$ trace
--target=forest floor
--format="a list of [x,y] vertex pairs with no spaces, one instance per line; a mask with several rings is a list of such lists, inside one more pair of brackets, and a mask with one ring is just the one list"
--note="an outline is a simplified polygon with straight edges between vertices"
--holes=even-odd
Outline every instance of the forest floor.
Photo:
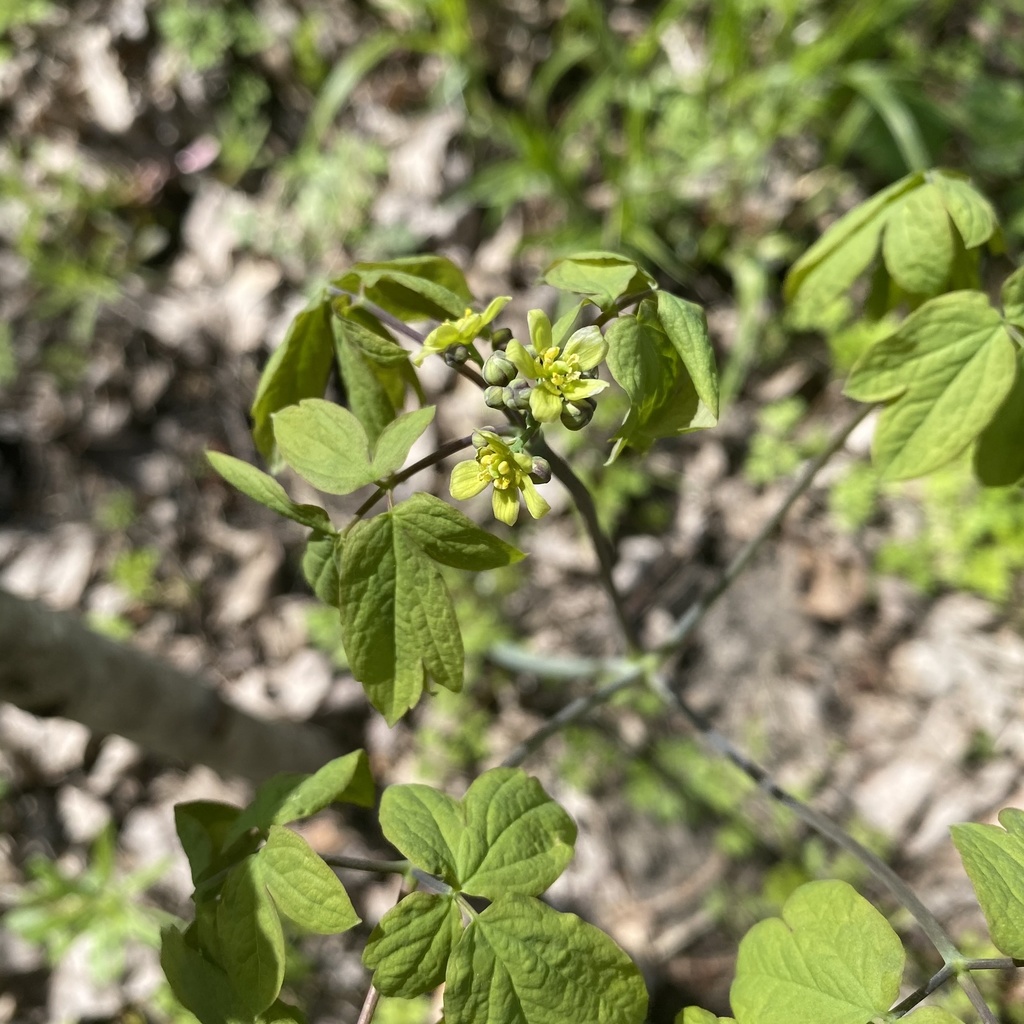
[[[299,568],[303,532],[233,494],[203,463],[208,447],[255,459],[246,416],[262,364],[313,286],[404,228],[464,267],[479,295],[516,294],[503,321],[520,324],[528,307],[553,305],[554,293],[534,285],[539,267],[517,217],[489,236],[469,205],[444,201],[461,170],[448,145],[460,125],[457,109],[403,112],[388,76],[372,77],[352,93],[346,121],[385,156],[366,193],[337,197],[362,209],[358,247],[345,244],[353,220],[343,207],[321,247],[274,168],[227,175],[212,132],[217,84],[157,47],[145,2],[62,10],[18,35],[0,68],[1,176],[23,186],[0,200],[0,538],[0,587],[85,616],[96,627],[214,682],[230,700],[260,716],[325,723],[368,750],[378,784],[423,780],[459,788],[582,689],[511,677],[486,661],[489,636],[517,637],[537,652],[613,653],[615,624],[593,575],[593,556],[564,495],[552,494],[553,515],[517,528],[514,540],[530,554],[521,571],[456,585],[461,604],[486,610],[469,630],[466,695],[429,701],[393,730],[368,710],[338,651],[338,627],[307,590]],[[912,501],[892,499],[856,531],[835,521],[830,488],[869,449],[870,419],[786,520],[780,533],[707,618],[683,659],[687,697],[778,780],[875,843],[956,935],[977,934],[982,920],[949,840],[948,825],[1024,804],[1024,721],[1020,717],[1024,640],[997,605],[961,592],[925,596],[906,581],[875,572],[875,554],[885,540],[913,537],[921,522]],[[654,995],[653,1019],[666,1022],[689,1001],[725,1013],[737,937],[798,880],[833,872],[885,902],[876,884],[706,755],[682,721],[645,715],[641,704],[625,702],[597,715],[593,727],[555,740],[528,764],[580,823],[577,861],[550,897],[609,931],[642,965]],[[755,481],[747,469],[760,406],[799,397],[809,410],[797,437],[836,431],[851,411],[811,350],[790,353],[781,369],[756,370],[715,431],[658,446],[644,469],[630,458],[598,488],[619,545],[617,579],[647,638],[657,640],[782,501],[796,474]],[[249,783],[154,758],[128,741],[0,705],[0,912],[24,899],[32,857],[43,856],[72,878],[96,861],[96,839],[114,827],[118,878],[162,864],[147,901],[185,916],[190,883],[173,831],[172,804],[188,798],[246,800]],[[105,978],[103,925],[88,924],[83,936],[56,911],[51,935],[69,940],[59,959],[0,923],[0,1021],[128,1020],[128,1008],[145,1006],[159,978],[153,947],[131,943],[123,974]],[[313,1022],[354,1021],[368,980],[357,956],[366,930],[304,946],[313,972],[299,983]],[[319,818],[308,835],[321,852],[387,852],[341,816]],[[450,424],[478,415],[475,392],[449,388],[439,361],[428,375]],[[396,897],[394,883],[345,877],[369,927]],[[708,310],[715,346],[729,350],[737,314],[726,297]],[[935,961],[908,923],[901,922],[927,973]],[[283,137],[304,117],[282,110]],[[601,437],[580,457],[599,466]],[[483,522],[487,503],[468,506]],[[444,495],[441,472],[429,484]]]

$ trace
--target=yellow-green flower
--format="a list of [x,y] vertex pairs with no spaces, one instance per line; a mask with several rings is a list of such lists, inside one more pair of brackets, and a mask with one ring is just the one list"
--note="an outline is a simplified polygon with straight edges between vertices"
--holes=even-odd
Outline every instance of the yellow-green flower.
[[608,386],[608,381],[585,377],[585,373],[597,367],[607,354],[608,346],[598,326],[588,326],[574,332],[563,345],[553,344],[550,320],[541,310],[532,310],[528,315],[533,355],[518,341],[510,340],[505,354],[525,378],[536,381],[530,392],[530,409],[537,422],[550,422],[559,418],[564,402],[578,402],[597,394]]
[[530,477],[533,466],[533,458],[527,454],[513,452],[497,434],[481,429],[476,436],[485,443],[477,449],[475,459],[459,462],[453,469],[450,482],[450,494],[459,501],[478,495],[488,484],[492,485],[492,508],[495,518],[511,526],[516,522],[519,514],[521,492],[530,513],[537,520],[550,511],[550,506],[539,493]]
[[474,313],[471,309],[467,309],[464,316],[454,321],[445,321],[428,334],[421,349],[413,355],[412,362],[419,367],[429,354],[442,354],[452,346],[460,344],[470,346],[480,334],[484,327],[495,319],[511,299],[508,295],[494,299],[482,313]]

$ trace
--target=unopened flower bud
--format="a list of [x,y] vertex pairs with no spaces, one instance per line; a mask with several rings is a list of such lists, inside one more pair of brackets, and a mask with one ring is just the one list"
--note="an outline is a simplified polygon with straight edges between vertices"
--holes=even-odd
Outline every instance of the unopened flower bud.
[[517,369],[513,363],[502,354],[492,354],[484,363],[482,372],[485,380],[489,385],[506,386],[517,376]]
[[529,475],[531,480],[537,484],[544,484],[550,481],[552,474],[551,467],[547,460],[540,457],[534,457],[532,461],[532,467]]
[[568,429],[574,431],[580,430],[587,426],[593,417],[594,406],[585,401],[578,403],[565,403],[560,414],[560,422]]
[[504,393],[506,389],[500,386],[488,386],[483,393],[483,398],[484,402],[488,407],[496,409],[505,409],[505,403]]
[[530,382],[523,378],[517,378],[504,390],[509,393],[506,402],[506,407],[512,409],[523,411],[529,407],[529,398],[531,387]]
[[500,328],[493,331],[491,338],[491,343],[494,351],[503,351],[512,339],[512,331],[507,328]]
[[467,346],[463,344],[457,344],[446,349],[443,356],[446,364],[451,367],[455,367],[464,364],[467,360],[469,356],[469,350]]
[[496,433],[495,427],[486,425],[472,432],[471,439],[471,444],[475,449],[479,449],[487,447],[489,443],[489,439],[484,432],[491,433]]

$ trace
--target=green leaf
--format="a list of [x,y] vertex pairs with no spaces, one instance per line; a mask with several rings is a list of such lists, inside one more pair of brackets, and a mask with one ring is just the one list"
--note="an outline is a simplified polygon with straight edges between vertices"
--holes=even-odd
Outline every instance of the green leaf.
[[618,299],[627,294],[634,294],[657,287],[655,280],[633,260],[615,253],[600,251],[591,251],[556,260],[542,276],[546,283],[561,290],[588,296],[603,310],[613,306]]
[[476,779],[461,801],[456,801],[428,787],[415,785],[388,787],[381,802],[380,823],[386,837],[410,860],[464,893],[493,899],[505,893],[539,895],[553,883],[572,858],[576,834],[575,824],[560,806],[548,796],[538,781],[519,769],[493,768]]
[[229,841],[253,829],[265,835],[273,824],[283,825],[311,816],[335,802],[343,802],[368,807],[374,803],[374,786],[365,752],[358,750],[328,762],[312,775],[293,773],[279,773],[258,786],[253,802],[241,813],[229,832]]
[[458,847],[464,828],[461,805],[458,801],[428,786],[420,784],[391,785],[383,791],[379,814],[379,822],[384,836],[401,852],[426,872],[442,879],[454,888],[458,888]]
[[1024,481],[1024,350],[1018,350],[1016,374],[1012,387],[991,421],[980,434],[974,454],[974,469],[979,480],[986,486],[993,487],[1008,486]]
[[310,528],[325,533],[333,533],[333,527],[325,510],[315,505],[298,504],[291,501],[281,485],[271,477],[250,464],[226,454],[214,451],[207,451],[206,456],[214,470],[231,485],[251,498],[281,515]]
[[195,801],[175,805],[174,812],[176,832],[189,862],[193,883],[197,885],[209,875],[211,867],[220,868],[220,855],[232,827],[240,813],[239,808],[219,802],[207,801]]
[[341,305],[337,299],[333,307],[337,315],[334,322],[336,354],[347,405],[363,426],[371,442],[376,441],[384,427],[393,420],[404,399],[407,385],[416,379],[409,362],[409,353],[394,341],[380,325],[364,311]]
[[474,781],[461,802],[466,827],[458,849],[458,872],[461,888],[466,894],[495,899],[506,892],[532,896],[541,894],[559,877],[572,858],[577,832],[575,824],[562,807],[550,798],[538,781],[519,769],[495,768],[486,772]]
[[362,957],[364,965],[373,971],[373,984],[383,995],[411,998],[433,991],[444,981],[449,957],[462,932],[461,915],[454,897],[414,891],[386,913],[370,935]]
[[1020,329],[1024,330],[1024,265],[1009,276],[1004,282],[1001,289],[1001,300],[1005,318]]
[[274,415],[274,434],[283,460],[304,479],[325,493],[345,495],[374,481],[374,475],[370,462],[369,443],[361,423],[350,411],[334,403],[319,399],[307,399],[298,404],[281,410]]
[[861,1024],[887,1012],[898,995],[906,956],[898,937],[883,916],[848,884],[838,881],[818,881],[800,886],[786,901],[781,918],[771,918],[757,923],[741,941],[730,999],[738,1024]]
[[337,535],[314,532],[307,544],[303,555],[302,564],[303,575],[319,599],[326,604],[335,607],[339,607],[339,562],[343,546],[342,538]]
[[715,417],[701,401],[680,354],[669,339],[658,317],[655,304],[645,299],[636,315],[619,316],[607,329],[606,338],[609,344],[607,363],[614,378],[626,392],[630,400],[629,410],[615,438],[617,442],[608,461],[613,462],[626,444],[644,452],[657,439],[715,425]]
[[203,1024],[249,1024],[253,1015],[247,1011],[235,993],[224,971],[208,960],[198,951],[187,944],[185,936],[174,926],[162,929],[160,963],[172,991],[179,1002]]
[[217,937],[225,971],[241,1003],[254,1015],[269,1007],[279,995],[283,983],[285,955],[283,934],[278,914],[257,872],[254,858],[249,858],[229,871],[217,909]]
[[346,931],[361,922],[343,885],[327,864],[314,852],[303,838],[287,828],[275,825],[270,828],[267,842],[257,854],[259,875],[268,889],[279,912],[306,930],[320,934],[334,934]]
[[646,1018],[647,996],[643,980],[633,961],[605,934],[572,914],[561,914],[533,898],[509,894],[494,902],[466,928],[449,961],[444,998],[444,1016],[447,1024],[563,1024],[567,1021],[584,1021],[590,1024],[640,1024]]
[[826,306],[844,292],[869,263],[877,250],[878,239],[890,210],[901,198],[924,184],[924,174],[914,172],[859,204],[829,227],[819,240],[793,265],[786,277],[784,295],[787,302],[794,303],[799,296],[801,304]]
[[939,291],[949,276],[953,258],[953,240],[949,218],[942,200],[942,194],[935,185],[927,184],[906,196],[890,210],[884,233],[882,251],[887,269],[898,285],[911,294],[934,295]]
[[305,398],[323,396],[333,363],[334,344],[329,305],[323,301],[312,309],[302,312],[294,319],[282,344],[275,350],[263,371],[251,409],[254,439],[259,452],[272,468],[276,468],[274,433],[271,418],[274,413]]
[[715,356],[709,340],[705,313],[701,307],[663,291],[657,293],[657,306],[660,323],[666,335],[682,359],[699,398],[717,421],[719,410],[719,386]]
[[732,1017],[718,1017],[709,1011],[696,1006],[687,1006],[676,1015],[674,1024],[736,1024]]
[[966,176],[945,169],[930,173],[929,179],[941,194],[942,201],[966,248],[970,249],[978,247],[991,238],[999,225],[994,209],[987,199],[972,186]]
[[376,480],[386,479],[403,467],[412,447],[433,420],[436,407],[428,406],[400,416],[384,428],[375,445],[372,461],[372,470]]
[[923,475],[951,460],[978,436],[996,412],[1014,383],[1015,350],[1000,316],[981,292],[959,291],[930,300],[909,316],[892,336],[871,347],[854,366],[844,392],[858,401],[887,403],[874,437],[874,458],[885,478],[899,479]]
[[257,1016],[254,1024],[307,1024],[307,1019],[302,1010],[278,999],[269,1007]]
[[1002,953],[1015,958],[1024,958],[1024,811],[1010,808],[1001,811],[998,817],[1001,827],[987,824],[959,824],[952,827],[952,837],[983,910],[993,942]]
[[340,588],[342,615],[342,639],[353,673],[365,689],[370,700],[391,725],[419,701],[426,680],[457,692],[463,684],[464,655],[461,637],[450,595],[437,568],[393,511],[356,524],[348,535],[341,567]]
[[420,492],[395,507],[392,513],[412,540],[431,558],[445,565],[464,570],[475,571],[485,570],[513,564],[526,556],[518,549],[478,527],[472,520],[436,496]]
[[428,319],[443,320],[461,316],[473,300],[461,271],[448,259],[436,256],[413,256],[382,262],[365,262],[354,265],[351,271],[333,283],[341,289],[361,295],[403,321]]

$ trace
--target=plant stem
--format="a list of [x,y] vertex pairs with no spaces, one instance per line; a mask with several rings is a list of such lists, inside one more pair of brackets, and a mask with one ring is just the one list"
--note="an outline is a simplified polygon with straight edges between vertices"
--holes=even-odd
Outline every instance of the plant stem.
[[472,441],[472,434],[443,443],[434,452],[391,477],[389,487],[380,487],[355,511],[353,520],[350,526],[365,516],[393,487],[421,471],[439,463],[450,456],[471,445]]
[[405,874],[411,870],[413,866],[409,860],[388,861],[369,858],[362,858],[343,855],[323,855],[321,859],[327,864],[332,867],[370,872],[384,874]]
[[645,669],[643,665],[636,663],[625,668],[608,682],[590,694],[573,700],[518,746],[503,760],[502,767],[518,767],[551,737],[572,723],[581,719],[594,709],[606,703],[616,694],[642,680],[645,674]]
[[599,524],[596,508],[591,493],[565,460],[551,449],[541,437],[534,444],[534,450],[549,462],[553,474],[568,490],[581,516],[598,560],[599,579],[611,601],[618,624],[629,650],[635,652],[640,648],[638,635],[634,624],[626,612],[622,596],[615,585],[613,577],[614,555],[612,546]]
[[843,446],[853,431],[872,411],[874,406],[868,405],[859,409],[831,440],[823,451],[808,463],[781,504],[763,525],[756,535],[744,545],[709,592],[694,602],[677,621],[668,636],[656,649],[659,654],[673,653],[689,637],[710,610],[743,572],[795,503],[810,487],[818,473]]
[[357,1020],[357,1024],[370,1024],[374,1016],[380,996],[378,990],[371,984],[368,989],[359,1016]]
[[740,751],[702,714],[691,707],[661,672],[652,674],[651,687],[665,702],[682,713],[713,750],[734,764],[771,797],[794,812],[803,821],[822,836],[854,856],[878,879],[915,918],[947,964],[962,962],[962,957],[952,939],[932,913],[888,864],[823,814],[803,802],[776,784],[763,768]]
[[[946,963],[925,983],[894,1006],[889,1012],[898,1018],[903,1016],[947,982],[958,972],[958,964]],[[1021,965],[1019,961],[1006,957],[1004,958],[984,958],[964,960],[959,966],[959,971],[994,970],[1011,970]]]

